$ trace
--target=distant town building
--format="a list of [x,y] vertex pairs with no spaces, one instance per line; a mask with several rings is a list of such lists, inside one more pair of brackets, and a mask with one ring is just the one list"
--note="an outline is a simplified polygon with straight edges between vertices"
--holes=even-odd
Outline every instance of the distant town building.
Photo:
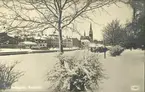
[[37,43],[38,48],[47,48],[47,43],[46,39],[35,39],[35,43]]
[[73,47],[81,47],[81,41],[76,38],[72,38]]
[[90,28],[89,35],[90,41],[93,42],[93,35],[92,24],[90,24]]
[[81,39],[81,48],[88,48],[90,43],[91,42],[87,39],[83,39],[82,41]]
[[58,48],[59,46],[59,40],[58,35],[57,35],[51,34],[53,35],[48,35],[51,37],[49,38],[47,43],[50,48],[52,47],[53,48]]
[[[17,36],[13,36],[13,37],[10,36],[6,33],[0,33],[0,46],[3,47],[8,47],[12,48],[10,47],[15,46],[15,48],[21,47],[26,48],[39,48],[37,49],[46,48],[59,48],[59,36],[54,34],[52,34],[46,37],[46,36],[44,37],[43,35],[42,37],[38,36],[33,37],[27,36],[25,38]],[[79,41],[77,38],[73,38],[63,37],[63,46],[67,48],[78,47],[82,46],[81,45],[80,39]],[[32,43],[37,43],[35,44]]]
[[73,47],[80,47],[81,45],[80,41],[76,38],[67,38],[63,40],[63,43],[64,47],[72,48]]
[[29,41],[23,41],[25,42],[21,42],[18,44],[19,48],[25,48],[29,49],[33,47],[33,46],[37,46],[37,43]]
[[1,34],[0,32],[0,47],[13,48],[15,48],[17,46],[18,42],[18,38],[9,36],[6,32],[2,32]]
[[93,35],[92,24],[90,24],[90,26],[89,35],[87,37],[85,32],[84,31],[84,36],[81,36],[80,40],[81,42],[81,47],[84,48],[89,46],[89,44],[93,42]]

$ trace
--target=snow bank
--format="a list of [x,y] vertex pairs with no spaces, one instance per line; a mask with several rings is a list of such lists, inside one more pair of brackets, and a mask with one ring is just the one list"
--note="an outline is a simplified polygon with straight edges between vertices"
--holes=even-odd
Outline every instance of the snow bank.
[[34,51],[30,49],[0,49],[0,52],[16,52],[29,51]]

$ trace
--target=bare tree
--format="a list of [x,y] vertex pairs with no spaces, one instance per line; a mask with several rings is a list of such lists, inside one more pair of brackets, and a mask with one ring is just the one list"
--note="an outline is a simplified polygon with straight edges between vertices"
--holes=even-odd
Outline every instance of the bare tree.
[[126,30],[128,33],[128,39],[126,39],[130,42],[128,43],[132,43],[136,46],[141,47],[141,45],[145,44],[144,42],[145,36],[144,32],[145,34],[144,22],[145,24],[144,20],[145,16],[145,0],[126,0],[126,3],[125,0],[124,1],[124,3],[128,4],[132,9],[133,11],[132,20],[129,24],[128,22],[126,26]]
[[132,15],[133,19],[133,20],[138,17],[144,16],[145,14],[145,0],[121,0],[122,2],[128,5],[132,8],[133,12],[133,17]]
[[114,20],[106,26],[103,30],[103,39],[104,37],[105,44],[112,45],[122,45],[122,41],[123,43],[126,35],[126,31],[125,33],[124,29],[120,23],[120,21],[118,20]]
[[3,12],[0,13],[2,19],[1,20],[1,24],[7,26],[7,30],[16,30],[20,31],[22,30],[26,30],[30,32],[35,30],[36,31],[42,31],[40,32],[50,29],[48,28],[52,28],[57,31],[58,31],[59,35],[59,44],[60,52],[63,52],[62,39],[62,31],[72,29],[72,23],[78,18],[89,18],[87,15],[88,12],[93,11],[96,9],[101,8],[106,5],[108,5],[120,0],[1,0],[1,7],[5,10],[9,12],[9,14],[7,14]]

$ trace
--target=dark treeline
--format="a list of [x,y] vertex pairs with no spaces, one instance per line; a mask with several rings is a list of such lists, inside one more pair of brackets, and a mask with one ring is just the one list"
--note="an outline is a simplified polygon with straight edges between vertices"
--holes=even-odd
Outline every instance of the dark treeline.
[[145,1],[143,0],[138,1],[132,0],[126,4],[129,4],[132,8],[133,10],[132,21],[127,23],[124,25],[120,24],[120,21],[118,20],[114,20],[105,27],[103,31],[104,42],[108,45],[120,45],[127,48],[135,48],[133,49],[140,48],[145,48]]

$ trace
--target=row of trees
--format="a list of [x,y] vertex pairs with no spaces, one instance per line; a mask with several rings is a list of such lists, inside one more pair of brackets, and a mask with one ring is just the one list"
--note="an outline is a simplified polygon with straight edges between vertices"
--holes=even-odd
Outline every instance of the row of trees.
[[129,48],[130,47],[135,47],[133,48],[141,47],[143,44],[145,47],[145,1],[141,0],[139,1],[131,0],[127,3],[131,6],[133,10],[133,17],[132,21],[127,23],[124,25],[121,24],[119,20],[114,20],[105,27],[103,31],[103,35],[105,44],[112,45],[119,45],[124,46]]
[[104,43],[108,45],[118,45],[119,44],[120,46],[125,39],[126,33],[123,27],[120,23],[119,20],[114,20],[106,26],[103,31],[103,33]]

